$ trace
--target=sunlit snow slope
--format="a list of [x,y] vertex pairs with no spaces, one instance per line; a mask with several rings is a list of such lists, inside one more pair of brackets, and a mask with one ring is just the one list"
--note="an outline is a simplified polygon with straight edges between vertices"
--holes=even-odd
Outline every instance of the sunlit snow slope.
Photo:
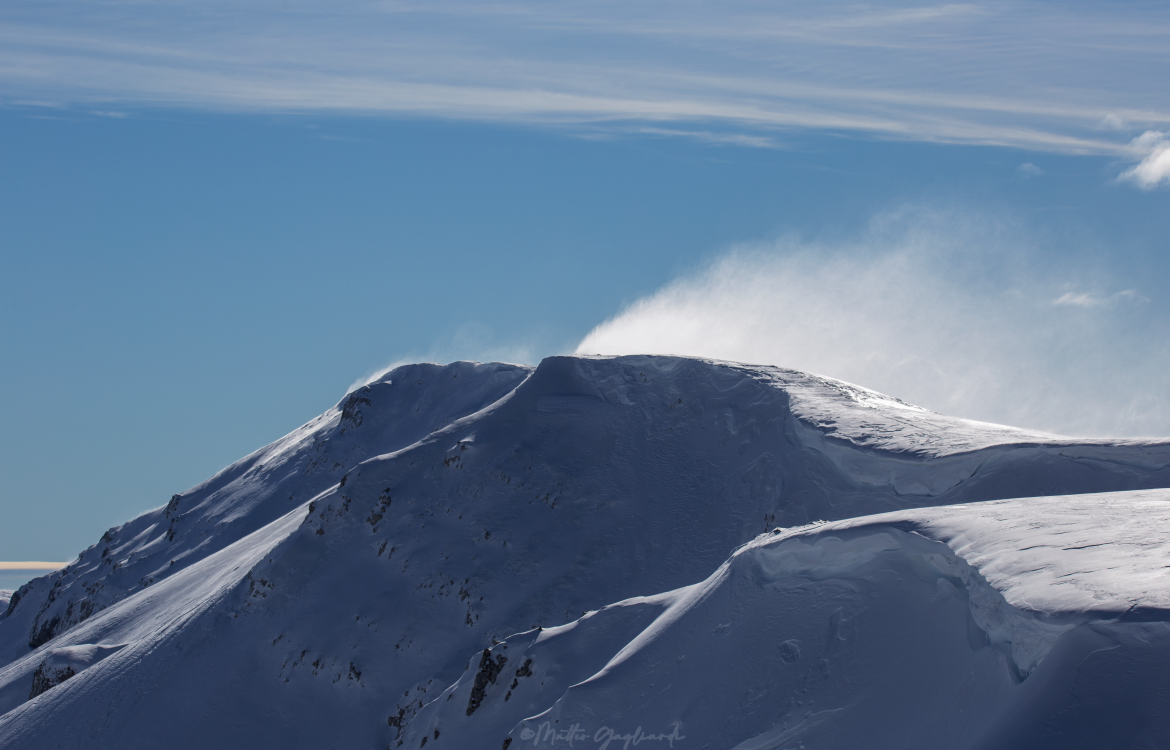
[[791,371],[682,357],[550,358],[535,369],[501,364],[413,365],[353,392],[334,409],[160,508],[111,531],[67,568],[21,587],[0,619],[0,747],[423,747],[602,747],[605,742],[703,748],[1102,747],[1159,747],[1168,730],[1154,706],[1165,705],[1169,493],[1170,443],[1074,440],[944,417],[855,386]]

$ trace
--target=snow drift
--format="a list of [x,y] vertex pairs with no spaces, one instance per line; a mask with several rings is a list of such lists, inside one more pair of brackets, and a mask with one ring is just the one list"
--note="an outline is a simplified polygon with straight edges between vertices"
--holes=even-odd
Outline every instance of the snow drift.
[[800,747],[1000,747],[1087,746],[1155,747],[1168,734],[1155,707],[1165,696],[1167,529],[1170,443],[1074,440],[945,417],[849,384],[787,370],[676,357],[551,357],[535,369],[499,364],[411,365],[351,393],[336,408],[152,512],[112,530],[65,569],[20,588],[0,618],[0,747],[129,747],[175,746],[416,747],[624,746],[629,743],[735,749]]

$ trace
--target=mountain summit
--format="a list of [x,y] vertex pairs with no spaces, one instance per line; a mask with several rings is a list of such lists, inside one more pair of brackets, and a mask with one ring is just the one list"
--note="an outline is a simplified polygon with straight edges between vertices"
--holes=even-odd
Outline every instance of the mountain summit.
[[350,393],[335,408],[152,511],[108,532],[64,569],[21,587],[0,617],[0,748],[280,747],[285,748],[497,748],[542,747],[847,748],[1164,747],[1169,734],[1170,596],[1170,441],[1072,439],[946,417],[854,385],[790,370],[680,357],[550,357],[535,368],[500,363],[403,366]]

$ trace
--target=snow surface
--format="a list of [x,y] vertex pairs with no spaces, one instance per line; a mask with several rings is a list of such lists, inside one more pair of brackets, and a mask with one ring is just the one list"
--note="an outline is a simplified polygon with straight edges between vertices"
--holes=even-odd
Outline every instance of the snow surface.
[[1170,533],[1170,490],[1152,490],[1009,500],[890,513],[828,524],[817,530],[822,534],[886,524],[909,530],[943,542],[988,581],[1012,606],[1049,616],[1090,615],[1106,618],[1157,610],[1170,610]]
[[[569,747],[663,746],[724,748],[869,747],[1161,747],[1170,660],[1165,584],[1170,442],[1076,440],[944,417],[858,387],[792,371],[685,357],[552,357],[534,369],[502,364],[410,365],[352,393],[331,411],[161,507],[109,532],[69,566],[22,587],[0,618],[0,747],[399,747]],[[29,699],[34,674],[61,662],[77,673]]]
[[[516,635],[490,650],[507,667],[472,714],[466,712],[482,655],[409,725],[405,746],[413,747],[437,729],[456,747],[477,747],[477,736],[506,734],[521,746],[568,746],[568,736],[601,745],[611,728],[685,737],[688,746],[748,748],[807,747],[1127,747],[1115,733],[1103,738],[1070,720],[1066,732],[1045,723],[1079,703],[1068,699],[1081,669],[1103,644],[1110,651],[1128,644],[1131,658],[1104,670],[1114,681],[1143,676],[1128,688],[1127,732],[1159,748],[1170,734],[1163,701],[1170,692],[1170,680],[1150,666],[1170,666],[1170,627],[1163,607],[1153,622],[1140,622],[1166,600],[1165,569],[1170,563],[1165,530],[1170,519],[1170,490],[978,503],[968,506],[907,511],[775,532],[746,545],[704,582],[662,595],[621,602],[562,627]],[[1055,712],[1028,689],[1039,682],[1064,700]],[[512,665],[525,665],[532,677],[513,677]],[[1149,660],[1145,670],[1131,671],[1133,658]],[[1079,701],[1087,706],[1115,685]]]

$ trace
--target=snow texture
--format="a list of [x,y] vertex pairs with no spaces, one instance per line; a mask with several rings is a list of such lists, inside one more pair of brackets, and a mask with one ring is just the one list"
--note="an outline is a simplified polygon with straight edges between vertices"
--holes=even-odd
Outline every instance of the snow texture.
[[788,370],[678,357],[552,357],[534,368],[502,364],[409,365],[355,391],[324,415],[147,514],[107,533],[68,567],[20,587],[0,616],[0,747],[121,748],[235,746],[501,748],[537,747],[856,748],[1164,747],[1170,732],[1170,633],[1166,571],[1170,565],[1170,442],[1076,440],[945,417],[856,386]]

